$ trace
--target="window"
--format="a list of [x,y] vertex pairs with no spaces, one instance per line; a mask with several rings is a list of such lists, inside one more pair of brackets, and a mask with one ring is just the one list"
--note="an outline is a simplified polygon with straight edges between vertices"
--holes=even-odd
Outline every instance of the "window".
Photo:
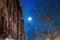
[[4,28],[7,33],[7,21],[5,19],[5,25],[4,23],[5,28]]
[[3,33],[4,25],[4,17],[2,15],[2,24],[0,28],[0,33]]
[[6,5],[8,8],[9,0],[6,1]]

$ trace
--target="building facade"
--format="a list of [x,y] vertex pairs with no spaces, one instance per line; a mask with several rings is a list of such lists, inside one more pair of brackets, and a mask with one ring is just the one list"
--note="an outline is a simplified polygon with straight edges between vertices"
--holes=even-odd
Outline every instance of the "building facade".
[[22,15],[21,7],[19,7],[19,0],[0,0],[0,38],[3,39],[10,38],[8,39],[21,40],[25,40],[24,33],[23,25],[23,21],[20,20],[20,19]]

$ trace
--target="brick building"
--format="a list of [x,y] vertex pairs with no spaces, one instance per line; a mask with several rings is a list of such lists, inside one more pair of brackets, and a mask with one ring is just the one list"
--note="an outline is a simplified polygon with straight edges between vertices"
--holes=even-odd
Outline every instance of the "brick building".
[[20,20],[20,19],[22,15],[21,7],[19,7],[19,0],[0,0],[0,39],[11,38],[15,40],[25,40],[23,27],[23,21]]

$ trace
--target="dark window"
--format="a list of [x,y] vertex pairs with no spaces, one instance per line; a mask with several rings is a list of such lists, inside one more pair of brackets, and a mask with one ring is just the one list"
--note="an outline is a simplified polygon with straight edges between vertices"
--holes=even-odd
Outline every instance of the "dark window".
[[6,1],[6,5],[8,8],[9,0]]
[[7,21],[5,19],[5,26],[4,24],[5,28],[6,33],[7,31]]
[[3,33],[4,25],[4,17],[2,15],[2,24],[0,28],[0,33]]

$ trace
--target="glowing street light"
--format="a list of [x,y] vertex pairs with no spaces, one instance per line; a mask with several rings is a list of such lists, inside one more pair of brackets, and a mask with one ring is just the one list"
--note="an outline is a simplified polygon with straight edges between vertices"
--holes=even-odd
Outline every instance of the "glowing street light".
[[29,17],[28,20],[31,21],[32,19],[33,18]]

